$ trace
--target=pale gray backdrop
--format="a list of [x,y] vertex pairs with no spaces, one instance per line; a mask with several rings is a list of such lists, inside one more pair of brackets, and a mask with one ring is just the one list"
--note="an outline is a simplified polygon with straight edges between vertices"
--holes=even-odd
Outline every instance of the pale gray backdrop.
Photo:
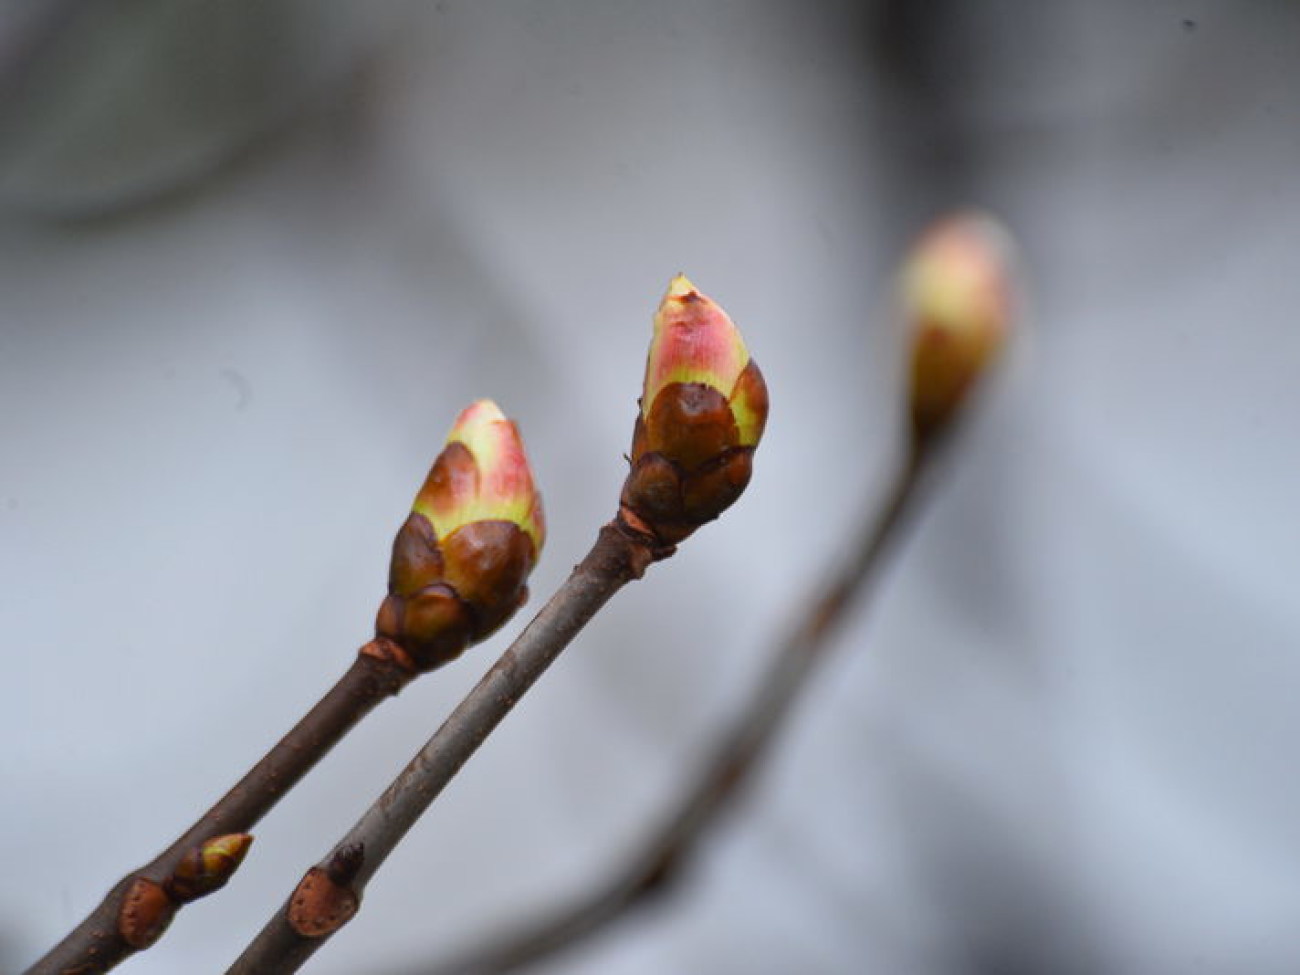
[[[370,630],[392,535],[454,415],[470,399],[492,395],[522,426],[547,500],[551,536],[533,592],[551,591],[614,509],[654,303],[680,269],[732,311],[769,379],[773,416],[743,501],[604,612],[482,750],[371,886],[361,916],[311,963],[319,973],[387,972],[577,890],[639,835],[759,668],[763,641],[791,615],[897,458],[901,343],[890,313],[889,274],[909,236],[947,206],[975,202],[999,212],[1022,241],[1034,318],[869,613],[859,611],[750,802],[703,858],[688,892],[543,970],[582,973],[1280,973],[1300,970],[1300,830],[1297,561],[1300,176],[1300,7],[1286,2],[1010,3],[551,2],[413,3],[8,0],[0,16],[0,624],[7,651],[0,729],[0,969],[25,966],[83,915],[121,874],[171,840],[336,678]],[[225,893],[187,909],[161,944],[130,964],[141,975],[220,971],[524,623],[521,616],[497,640],[385,705],[260,825],[250,858]]]

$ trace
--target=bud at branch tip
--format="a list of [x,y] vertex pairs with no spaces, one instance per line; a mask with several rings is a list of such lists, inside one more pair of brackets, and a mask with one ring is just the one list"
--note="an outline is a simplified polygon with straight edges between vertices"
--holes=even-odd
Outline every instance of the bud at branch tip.
[[545,521],[541,502],[518,429],[491,400],[479,400],[462,411],[417,496],[408,519],[394,540],[387,595],[377,617],[376,634],[398,644],[420,671],[432,669],[460,655],[469,644],[480,641],[504,624],[527,597],[526,579],[536,563],[545,540]]
[[910,339],[910,408],[913,434],[921,439],[942,430],[959,413],[971,390],[999,356],[1008,339],[1015,319],[1014,246],[1010,234],[993,217],[969,210],[944,218],[925,231],[916,243],[900,275],[901,304]]
[[698,290],[685,275],[674,276],[653,318],[653,331],[631,453],[632,468],[625,483],[620,510],[625,523],[654,537],[659,544],[672,546],[718,515],[737,499],[752,475],[752,455],[763,433],[768,411],[768,396],[763,377],[732,320],[718,304]]

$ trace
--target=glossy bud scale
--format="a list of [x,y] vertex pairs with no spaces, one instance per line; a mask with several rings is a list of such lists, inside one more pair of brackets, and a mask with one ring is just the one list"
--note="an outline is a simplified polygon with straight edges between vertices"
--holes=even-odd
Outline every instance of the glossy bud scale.
[[673,279],[654,317],[654,330],[632,448],[630,470],[620,502],[623,521],[667,545],[676,544],[702,525],[714,519],[737,499],[751,478],[753,452],[762,435],[768,412],[767,390],[760,370],[750,357],[738,330],[720,306],[697,290],[683,274]]
[[503,625],[527,598],[526,580],[539,557],[545,537],[544,516],[518,430],[491,401],[481,399],[459,416],[413,505],[412,512],[394,540],[388,592],[376,622],[376,635],[394,640],[423,672],[459,656],[470,643],[478,642]]

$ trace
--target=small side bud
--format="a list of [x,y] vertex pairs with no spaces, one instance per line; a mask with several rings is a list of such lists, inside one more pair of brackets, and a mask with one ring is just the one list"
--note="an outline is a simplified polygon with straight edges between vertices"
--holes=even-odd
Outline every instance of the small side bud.
[[185,903],[202,897],[223,887],[242,863],[254,838],[248,834],[238,833],[216,837],[191,850],[183,857],[166,885],[169,893],[180,903]]
[[360,904],[360,894],[352,885],[365,860],[364,844],[353,844],[334,850],[325,867],[312,867],[303,878],[291,897],[286,919],[294,931],[305,938],[318,938],[328,936],[348,922],[356,913]]
[[903,313],[911,336],[910,407],[913,434],[921,439],[940,431],[956,416],[978,380],[996,359],[1007,341],[1014,313],[1013,245],[1009,234],[996,220],[980,213],[969,212],[947,217],[922,234],[901,274]]
[[145,877],[135,877],[126,893],[120,907],[117,925],[119,934],[130,947],[136,950],[144,950],[154,944],[170,924],[178,908],[178,904],[163,886]]
[[304,876],[291,896],[286,915],[287,922],[294,932],[305,938],[314,939],[327,937],[353,918],[360,906],[360,898],[350,887],[339,883],[329,876],[327,871],[319,867],[312,867]]
[[517,427],[489,400],[478,401],[461,413],[414,503],[412,512],[394,540],[389,579],[389,593],[378,613],[376,633],[397,643],[423,672],[458,657],[470,643],[482,640],[504,624],[527,598],[526,581],[539,556],[546,536],[543,510]]
[[753,453],[763,433],[768,411],[767,388],[737,329],[723,309],[702,293],[682,274],[673,279],[657,311],[631,453],[631,469],[622,492],[620,514],[626,524],[672,546],[718,516],[738,498],[750,480]]

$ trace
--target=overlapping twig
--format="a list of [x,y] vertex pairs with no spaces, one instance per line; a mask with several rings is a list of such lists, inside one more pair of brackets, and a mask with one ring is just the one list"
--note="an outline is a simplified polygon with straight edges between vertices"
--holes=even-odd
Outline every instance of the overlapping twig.
[[875,576],[889,545],[921,490],[923,474],[954,431],[979,380],[1002,352],[1018,311],[1014,243],[1002,225],[985,213],[965,210],[938,221],[920,237],[901,273],[902,312],[909,331],[908,450],[897,479],[876,513],[861,525],[850,561],[821,589],[809,596],[807,613],[774,649],[768,669],[754,694],[658,827],[618,871],[571,904],[488,945],[411,969],[420,975],[490,975],[511,970],[561,950],[621,916],[678,878],[704,833],[753,774],[759,760],[776,735],[848,607]]
[[915,505],[934,448],[929,440],[914,442],[887,496],[860,526],[848,562],[809,599],[807,611],[772,651],[766,671],[755,690],[659,822],[618,869],[566,905],[487,943],[452,953],[430,964],[412,965],[403,975],[496,975],[529,965],[568,948],[655,899],[682,877],[703,838],[756,772],[840,623],[877,575],[889,547]]
[[181,906],[220,888],[237,869],[252,839],[246,832],[369,711],[419,674],[438,668],[499,627],[520,606],[545,533],[540,504],[517,427],[490,401],[480,400],[461,412],[393,544],[388,591],[378,615],[375,639],[364,645],[352,667],[312,710],[207,813],[154,861],[124,877],[82,923],[30,969],[27,975],[96,975],[156,942]]
[[591,551],[541,611],[422,748],[391,785],[325,858],[309,871],[294,892],[235,963],[227,975],[268,975],[296,971],[326,940],[356,914],[365,885],[419,817],[496,726],[584,626],[623,585],[640,577],[649,564],[672,553],[672,549],[655,546],[650,538],[628,528],[620,519],[604,527]]

